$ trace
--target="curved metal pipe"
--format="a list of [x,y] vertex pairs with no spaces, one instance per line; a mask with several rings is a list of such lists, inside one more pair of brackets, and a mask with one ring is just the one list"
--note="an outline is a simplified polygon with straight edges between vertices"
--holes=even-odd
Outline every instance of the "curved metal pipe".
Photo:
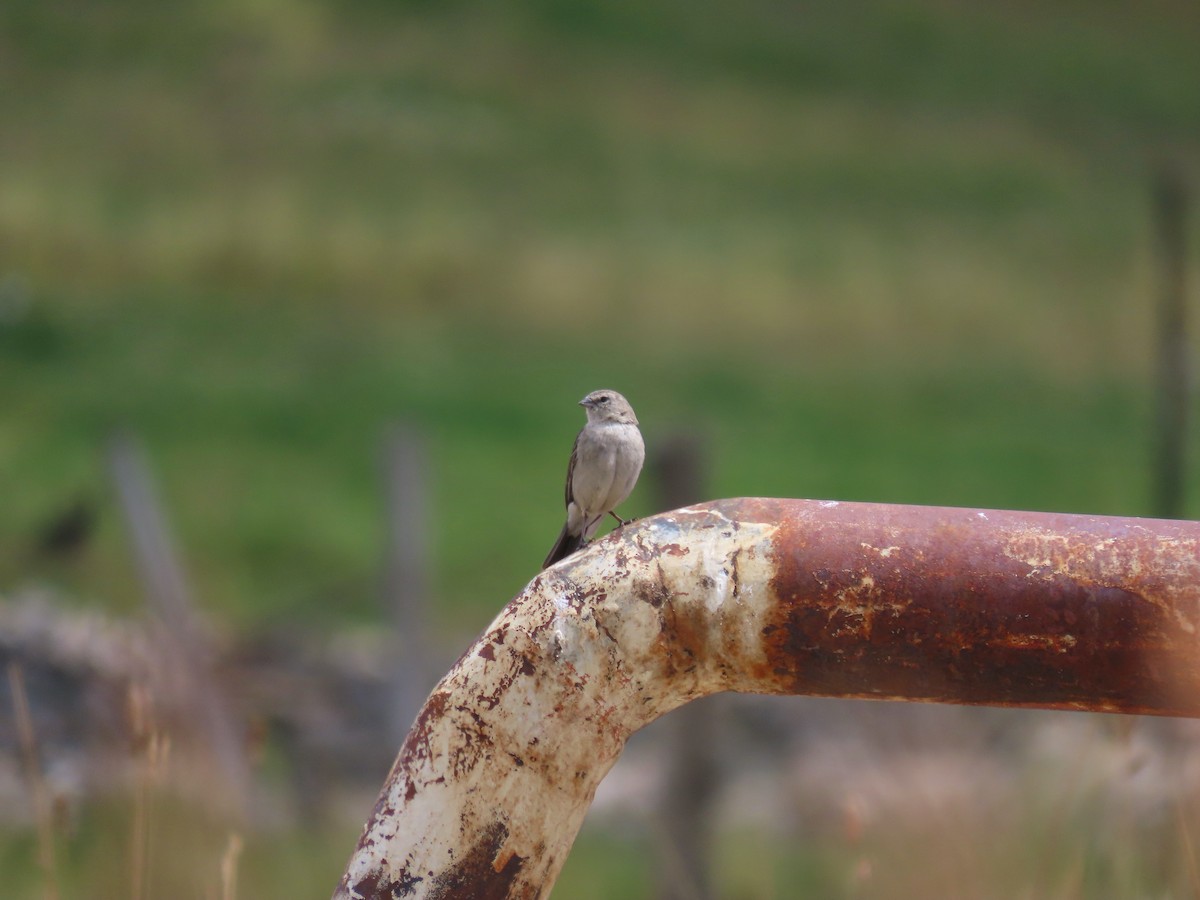
[[775,499],[736,499],[691,506],[629,525],[536,577],[503,611],[432,692],[405,741],[334,898],[534,898],[548,896],[598,785],[634,731],[695,697],[723,691],[895,699],[1200,717],[1200,522]]

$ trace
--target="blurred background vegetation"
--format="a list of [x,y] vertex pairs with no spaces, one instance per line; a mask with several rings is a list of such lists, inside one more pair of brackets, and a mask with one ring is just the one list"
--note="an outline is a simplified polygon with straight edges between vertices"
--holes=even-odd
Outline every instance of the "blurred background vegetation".
[[[313,627],[383,624],[378,588],[384,514],[378,447],[391,422],[422,428],[431,454],[434,627],[460,647],[533,575],[560,526],[562,479],[584,392],[608,385],[632,399],[649,444],[680,426],[696,427],[710,443],[713,496],[766,495],[1149,515],[1154,315],[1158,287],[1150,212],[1151,174],[1165,162],[1194,172],[1200,144],[1200,10],[1191,0],[962,3],[944,0],[780,3],[534,0],[505,4],[299,0],[108,2],[7,0],[0,8],[0,593],[47,581],[81,605],[134,615],[143,601],[102,461],[105,437],[118,426],[144,439],[199,601],[212,623],[233,633],[298,623]],[[246,850],[247,877],[264,886],[287,870],[314,897],[331,890],[356,834],[354,824],[329,837],[254,838]],[[45,524],[80,500],[96,509],[93,539],[67,560],[30,552]],[[578,853],[615,879],[620,848],[610,836]],[[1186,514],[1200,516],[1200,468],[1192,454]],[[15,834],[0,859],[12,866],[31,845]],[[649,491],[639,490],[624,512],[655,513]],[[87,845],[70,852],[87,884]]]

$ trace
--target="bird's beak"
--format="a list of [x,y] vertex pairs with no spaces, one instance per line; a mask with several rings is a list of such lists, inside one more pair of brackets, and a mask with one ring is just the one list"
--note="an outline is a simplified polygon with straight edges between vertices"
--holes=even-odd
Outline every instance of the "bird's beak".
[[586,397],[579,401],[578,405],[589,409],[594,406],[594,402],[589,399],[589,397]]

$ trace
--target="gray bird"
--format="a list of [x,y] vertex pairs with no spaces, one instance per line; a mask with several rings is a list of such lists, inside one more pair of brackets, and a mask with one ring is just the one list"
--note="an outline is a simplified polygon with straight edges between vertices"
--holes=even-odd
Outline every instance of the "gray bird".
[[627,524],[613,510],[630,495],[639,475],[645,458],[645,450],[636,415],[627,400],[617,391],[602,389],[589,394],[579,402],[586,410],[587,422],[575,440],[567,472],[565,494],[567,518],[559,537],[543,563],[544,569],[578,550],[591,538],[604,516],[610,513],[622,525]]

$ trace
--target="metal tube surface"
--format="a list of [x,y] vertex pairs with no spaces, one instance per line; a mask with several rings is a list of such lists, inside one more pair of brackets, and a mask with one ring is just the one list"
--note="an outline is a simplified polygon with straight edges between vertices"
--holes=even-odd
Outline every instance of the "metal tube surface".
[[537,576],[503,611],[432,692],[406,740],[334,898],[534,898],[548,895],[598,785],[633,732],[687,700],[722,691],[895,699],[1200,717],[1200,522],[777,499],[737,499],[692,506],[631,524]]

